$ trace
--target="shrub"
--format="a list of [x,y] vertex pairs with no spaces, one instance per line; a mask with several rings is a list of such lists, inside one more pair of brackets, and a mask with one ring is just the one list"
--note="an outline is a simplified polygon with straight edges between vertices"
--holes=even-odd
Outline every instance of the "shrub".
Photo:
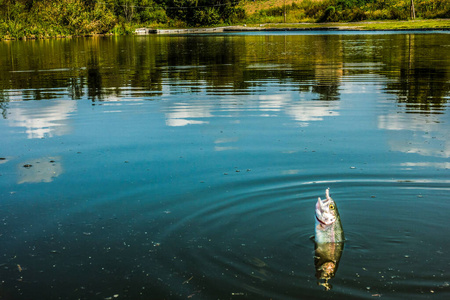
[[89,18],[91,20],[89,26],[89,31],[93,33],[104,33],[108,32],[113,29],[117,22],[116,18],[111,10],[103,3],[96,3],[93,10],[91,12]]
[[421,0],[423,1],[419,1],[415,4],[416,12],[421,16],[427,18],[450,18],[450,1],[436,0]]
[[336,13],[336,9],[334,6],[331,6],[327,7],[323,13],[323,14],[318,20],[318,22],[329,22],[334,20],[334,17]]
[[207,8],[203,9],[198,9],[194,10],[193,17],[192,21],[191,19],[190,21],[192,25],[213,25],[219,23],[220,19],[220,16],[217,10],[213,8]]
[[356,7],[352,10],[350,10],[348,18],[349,21],[362,21],[367,19],[366,12],[362,9],[358,7]]

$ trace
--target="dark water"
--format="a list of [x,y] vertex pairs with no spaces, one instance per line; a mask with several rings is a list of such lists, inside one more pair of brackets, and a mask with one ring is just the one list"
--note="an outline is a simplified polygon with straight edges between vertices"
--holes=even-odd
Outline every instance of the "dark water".
[[[449,235],[450,189],[450,35],[445,33],[329,34],[318,34],[113,37],[0,43],[0,289],[0,299],[374,299],[450,299],[450,239]],[[330,292],[317,285],[314,262],[314,243],[309,240],[314,231],[314,206],[318,196],[323,197],[328,186],[339,208],[347,241]]]

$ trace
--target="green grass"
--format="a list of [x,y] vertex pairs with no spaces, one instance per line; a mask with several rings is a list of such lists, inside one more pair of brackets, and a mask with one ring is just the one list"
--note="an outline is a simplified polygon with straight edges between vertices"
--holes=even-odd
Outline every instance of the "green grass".
[[354,22],[344,22],[322,23],[281,23],[259,24],[246,24],[250,27],[277,28],[311,28],[332,27],[336,27],[352,29],[369,30],[389,30],[408,29],[412,30],[417,29],[450,29],[450,20],[446,19],[439,20],[433,19],[435,20],[421,20],[399,21],[376,21]]
[[363,29],[370,30],[378,30],[401,29],[450,29],[450,20],[421,20],[399,21],[381,21],[365,22],[354,24],[359,26]]

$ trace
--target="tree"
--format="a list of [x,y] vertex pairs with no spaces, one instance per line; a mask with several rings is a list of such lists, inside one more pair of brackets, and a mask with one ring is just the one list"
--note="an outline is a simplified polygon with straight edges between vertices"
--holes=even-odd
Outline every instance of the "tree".
[[6,31],[6,34],[16,38],[20,38],[24,35],[24,31],[26,28],[27,18],[28,16],[26,8],[27,1],[18,1],[6,0],[4,1],[0,1],[0,31]]
[[236,7],[240,1],[234,0],[217,0],[213,1],[207,0],[169,0],[166,2],[167,8],[167,13],[169,17],[180,20],[191,26],[213,25],[222,22],[230,22],[231,19],[236,18],[236,16],[243,15],[240,11],[241,9]]

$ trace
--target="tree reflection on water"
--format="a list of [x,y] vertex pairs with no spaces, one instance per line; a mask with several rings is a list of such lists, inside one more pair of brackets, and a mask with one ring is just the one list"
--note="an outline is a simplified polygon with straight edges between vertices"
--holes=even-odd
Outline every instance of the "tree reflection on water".
[[[35,100],[60,98],[79,99],[87,98],[93,101],[102,101],[111,96],[120,97],[132,89],[132,96],[150,99],[154,96],[177,91],[174,85],[182,87],[184,82],[193,83],[206,93],[250,94],[269,81],[273,84],[296,86],[299,92],[308,91],[317,95],[315,99],[328,101],[339,100],[342,80],[350,76],[378,75],[386,79],[385,92],[396,95],[399,103],[405,103],[412,111],[420,113],[439,112],[447,101],[450,88],[449,64],[444,63],[450,54],[450,47],[442,42],[448,39],[447,34],[394,34],[390,35],[250,35],[112,37],[102,37],[5,43],[0,44],[0,57],[2,68],[0,72],[0,101],[5,102],[17,100]],[[18,89],[22,94],[19,98],[13,94]],[[191,87],[190,92],[199,92]],[[433,56],[425,62],[423,58]]]

